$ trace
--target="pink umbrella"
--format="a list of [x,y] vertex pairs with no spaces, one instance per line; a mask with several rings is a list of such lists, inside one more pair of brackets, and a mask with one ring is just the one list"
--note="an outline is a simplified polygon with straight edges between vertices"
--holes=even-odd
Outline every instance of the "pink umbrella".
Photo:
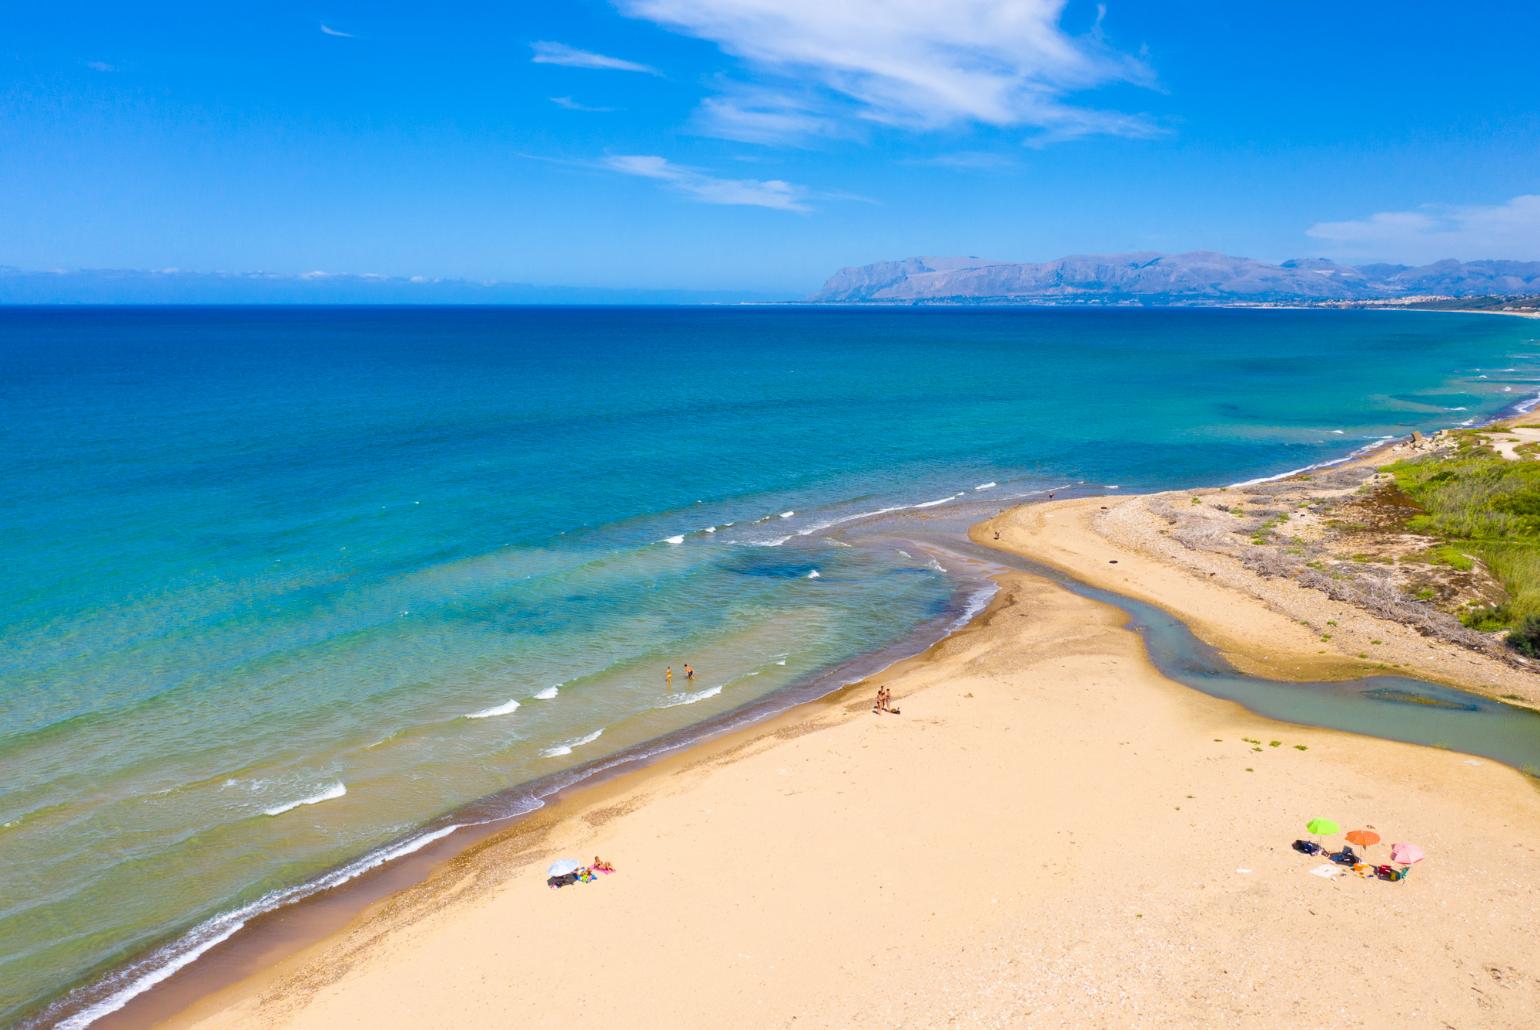
[[1409,843],[1394,843],[1391,847],[1391,858],[1394,862],[1405,865],[1410,865],[1420,861],[1425,857],[1423,849],[1417,845]]

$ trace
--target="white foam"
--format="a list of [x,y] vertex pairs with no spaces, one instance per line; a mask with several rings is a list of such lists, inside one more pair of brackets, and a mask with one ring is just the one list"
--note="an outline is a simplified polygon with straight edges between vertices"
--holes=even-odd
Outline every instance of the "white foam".
[[911,507],[916,509],[923,509],[942,505],[950,502],[960,495],[952,495],[947,497],[939,499],[916,504]]
[[818,570],[814,569],[807,574],[806,579],[816,579],[821,578]]
[[715,534],[718,530],[718,526],[710,526],[705,528],[702,532],[709,534]]
[[520,702],[511,699],[503,704],[472,713],[468,713],[463,717],[473,719],[482,719],[510,714],[520,707]]
[[723,687],[719,685],[698,692],[690,693],[679,693],[667,695],[664,700],[654,707],[663,709],[692,704],[721,694]]
[[960,628],[969,622],[990,603],[998,589],[995,584],[991,583],[977,590],[971,595],[962,612],[949,628],[948,632],[952,632]]
[[56,1024],[58,1029],[79,1030],[123,1007],[132,999],[162,982],[241,930],[251,918],[322,891],[331,889],[383,864],[412,853],[462,828],[466,824],[453,824],[417,836],[372,854],[311,882],[273,891],[249,904],[214,917],[190,931],[181,938],[131,966],[115,979],[126,979],[127,983],[100,1000]]
[[982,491],[994,488],[998,485],[996,481],[990,481],[976,486],[972,489],[976,491]]
[[1340,429],[1335,429],[1330,432],[1335,435],[1345,435],[1345,431]]
[[1391,435],[1386,435],[1377,438],[1344,456],[1312,464],[1277,474],[1229,484],[1227,488],[1232,489],[1282,480],[1295,475],[1332,467],[1346,463],[1371,451],[1395,437]]
[[936,559],[932,558],[927,564],[927,566],[938,572],[943,573],[947,571]]
[[1109,484],[1104,486],[1104,489],[1112,490],[1116,490],[1120,489],[1120,486],[1116,484]]
[[339,781],[327,788],[313,795],[264,810],[263,814],[269,816],[276,816],[302,806],[308,806],[343,797],[347,792],[346,785]]
[[795,511],[788,510],[779,514],[780,519],[787,519],[792,517],[795,515]]
[[536,693],[532,698],[542,700],[553,700],[558,696],[559,690],[559,686],[551,686]]
[[681,545],[684,541],[684,535],[676,535],[664,539],[662,542],[672,545]]
[[774,662],[778,666],[784,666],[787,664],[787,660],[785,657]]
[[573,739],[561,744],[541,751],[543,757],[557,757],[571,754],[574,748],[583,746],[596,740],[603,734],[603,727],[585,736]]
[[908,560],[913,557],[906,551],[902,549],[898,549],[897,553]]

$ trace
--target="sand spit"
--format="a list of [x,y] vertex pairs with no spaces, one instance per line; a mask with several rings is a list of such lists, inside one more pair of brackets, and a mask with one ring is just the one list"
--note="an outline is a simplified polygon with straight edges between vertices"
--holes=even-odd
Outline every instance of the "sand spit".
[[[570,797],[452,861],[426,882],[372,908],[346,929],[193,1006],[174,1025],[294,1027],[520,1026],[1273,1026],[1291,1024],[1521,1027],[1532,1025],[1540,995],[1540,791],[1518,771],[1461,754],[1273,722],[1162,678],[1116,611],[1032,576],[1010,573],[990,607],[964,630],[882,675],[903,715],[872,715],[869,682]],[[1297,622],[1238,590],[1156,561],[1098,531],[1118,521],[1111,501],[1090,499],[1016,509],[976,532],[1036,558],[1169,605],[1254,668],[1315,673],[1321,659]],[[1317,879],[1289,844],[1317,814],[1425,845],[1431,856],[1405,884]],[[549,891],[542,870],[554,856],[610,858],[620,871],[594,885]],[[1281,744],[1257,751],[1243,737]]]

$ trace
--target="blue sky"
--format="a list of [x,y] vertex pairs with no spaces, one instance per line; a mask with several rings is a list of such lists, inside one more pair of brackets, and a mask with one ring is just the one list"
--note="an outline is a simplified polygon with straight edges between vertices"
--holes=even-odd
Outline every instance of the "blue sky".
[[1307,255],[1420,262],[1446,256],[1540,258],[1540,4],[1299,3],[965,0],[570,0],[546,4],[7,5],[0,13],[0,264],[28,269],[110,268],[363,273],[607,286],[805,292],[839,266],[918,254],[973,254],[1009,260],[1044,260],[1070,253],[1210,249],[1268,259]]

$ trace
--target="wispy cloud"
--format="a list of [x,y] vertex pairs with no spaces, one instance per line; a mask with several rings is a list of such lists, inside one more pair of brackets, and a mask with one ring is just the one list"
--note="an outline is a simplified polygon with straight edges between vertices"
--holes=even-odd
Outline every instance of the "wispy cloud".
[[339,30],[321,22],[319,27],[321,32],[326,35],[334,37],[351,39],[356,37],[351,33]]
[[705,98],[696,112],[695,125],[707,135],[753,143],[799,144],[820,138],[850,135],[837,119],[817,112],[807,100],[764,91],[735,90],[733,95]]
[[594,113],[606,113],[613,112],[618,109],[612,107],[587,105],[576,100],[569,96],[549,97],[552,103],[558,106],[572,111]]
[[601,167],[623,174],[659,181],[698,201],[709,204],[751,206],[798,212],[812,210],[806,201],[809,195],[805,187],[779,180],[737,179],[718,177],[697,169],[672,163],[663,157],[654,155],[614,155],[601,160]]
[[107,73],[116,71],[116,67],[110,63],[98,60],[85,61],[85,67],[96,72]]
[[574,48],[558,42],[541,41],[531,44],[534,55],[531,60],[535,63],[559,65],[590,69],[624,71],[660,75],[658,69],[646,64]]
[[909,164],[940,167],[963,171],[986,172],[997,172],[1019,167],[1020,162],[1014,158],[1000,153],[989,151],[959,151],[908,160]]
[[1421,262],[1449,258],[1469,260],[1483,258],[1540,259],[1540,195],[1518,195],[1505,203],[1489,205],[1425,205],[1414,210],[1379,212],[1362,219],[1319,223],[1306,230],[1306,235],[1325,244],[1333,253],[1345,256]]
[[1066,0],[728,0],[617,0],[624,12],[714,43],[743,61],[758,78],[759,98],[749,103],[730,97],[709,99],[700,112],[701,123],[727,137],[755,141],[796,140],[810,133],[828,133],[830,122],[868,122],[920,130],[980,125],[1034,129],[1040,141],[1095,134],[1151,135],[1157,128],[1142,116],[1103,111],[1069,102],[1071,93],[1115,82],[1152,85],[1155,77],[1141,59],[1113,51],[1103,40],[1100,15],[1090,33],[1075,37],[1060,25]]

